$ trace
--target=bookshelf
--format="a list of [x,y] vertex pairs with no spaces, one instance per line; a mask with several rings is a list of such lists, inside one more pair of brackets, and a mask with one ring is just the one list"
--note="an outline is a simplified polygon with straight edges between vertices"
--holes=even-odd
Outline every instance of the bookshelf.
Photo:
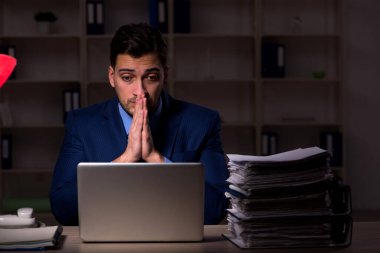
[[[316,145],[324,147],[325,140],[329,139],[330,146],[334,146],[335,158],[344,152],[341,140],[344,131],[342,120],[342,23],[342,2],[338,0],[334,1],[313,1],[309,0],[303,1],[294,0],[288,1],[270,0],[268,1],[260,1],[259,26],[260,42],[263,44],[272,43],[284,46],[285,52],[284,64],[285,68],[285,75],[281,78],[273,78],[269,77],[261,78],[257,81],[258,91],[258,98],[260,99],[259,120],[258,128],[261,133],[275,133],[277,137],[277,150],[284,151],[295,148]],[[331,164],[339,175],[345,178],[344,163],[332,161]],[[258,147],[264,144],[259,142]]]
[[[210,0],[190,0],[190,33],[177,33],[174,29],[176,7],[173,0],[167,0],[168,33],[163,34],[169,45],[169,72],[168,91],[176,97],[218,110],[223,118],[222,139],[225,153],[262,154],[263,134],[275,132],[277,153],[294,148],[320,145],[320,135],[324,132],[343,132],[342,117],[341,36],[341,0],[221,0],[217,2]],[[15,46],[18,63],[15,72],[16,78],[9,81],[0,91],[0,102],[6,102],[12,117],[12,125],[1,125],[1,134],[10,134],[12,138],[13,169],[0,169],[0,196],[4,207],[4,200],[11,198],[47,198],[50,185],[50,180],[64,132],[63,113],[64,109],[63,94],[65,90],[79,90],[81,107],[102,101],[113,96],[113,90],[108,86],[107,75],[109,44],[113,34],[120,25],[131,22],[149,22],[150,1],[136,0],[108,0],[103,3],[104,34],[87,34],[86,0],[51,1],[47,0],[0,0],[0,46]],[[262,77],[262,45],[266,43],[283,45],[285,49],[284,60],[285,74],[282,78]],[[52,10],[58,17],[49,34],[42,34],[38,31],[33,17],[35,13],[42,10]],[[344,177],[344,163],[335,169]],[[27,190],[18,190],[18,184],[22,184]]]

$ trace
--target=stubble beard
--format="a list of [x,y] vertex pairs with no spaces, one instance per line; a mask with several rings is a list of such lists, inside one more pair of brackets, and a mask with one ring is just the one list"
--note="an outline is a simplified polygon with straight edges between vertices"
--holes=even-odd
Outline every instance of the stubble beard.
[[[129,115],[133,117],[135,110],[136,102],[136,98],[132,98],[128,99],[125,105],[125,107],[124,109]],[[152,102],[150,98],[147,98],[147,102],[148,114],[152,111],[153,111]]]

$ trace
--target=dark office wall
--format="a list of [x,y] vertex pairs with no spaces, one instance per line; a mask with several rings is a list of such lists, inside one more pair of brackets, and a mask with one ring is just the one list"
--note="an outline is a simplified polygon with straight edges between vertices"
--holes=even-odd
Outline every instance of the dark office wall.
[[345,70],[344,74],[345,78],[345,116],[348,175],[348,181],[352,188],[353,205],[354,210],[369,209],[380,209],[380,26],[380,0],[346,0],[345,3]]

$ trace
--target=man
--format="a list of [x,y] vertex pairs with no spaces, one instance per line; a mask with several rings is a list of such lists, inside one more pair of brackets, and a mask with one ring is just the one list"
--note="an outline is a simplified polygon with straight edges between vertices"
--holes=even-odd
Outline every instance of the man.
[[228,202],[224,195],[228,173],[220,139],[220,118],[217,112],[195,105],[177,100],[168,95],[163,88],[167,78],[166,51],[166,44],[158,31],[145,24],[133,24],[123,26],[117,31],[111,43],[110,66],[108,70],[109,83],[115,90],[117,97],[100,104],[73,111],[68,114],[63,144],[57,161],[53,177],[50,198],[52,211],[58,221],[64,225],[78,225],[77,186],[76,166],[80,162],[202,162],[205,167],[205,224],[217,224],[224,216]]

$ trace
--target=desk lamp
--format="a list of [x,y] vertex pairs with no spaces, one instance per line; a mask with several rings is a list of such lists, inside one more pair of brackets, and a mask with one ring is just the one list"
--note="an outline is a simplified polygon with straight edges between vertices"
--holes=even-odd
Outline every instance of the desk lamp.
[[0,88],[3,86],[11,74],[13,70],[16,65],[16,59],[10,56],[2,54],[0,54]]

